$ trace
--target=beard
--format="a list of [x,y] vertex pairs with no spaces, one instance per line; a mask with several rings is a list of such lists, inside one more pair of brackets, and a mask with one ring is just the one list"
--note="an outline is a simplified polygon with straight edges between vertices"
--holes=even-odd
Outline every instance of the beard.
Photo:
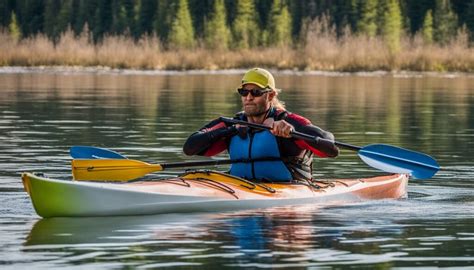
[[253,117],[256,116],[260,116],[266,113],[268,109],[266,105],[266,104],[253,103],[243,104],[243,109],[246,115],[249,116]]

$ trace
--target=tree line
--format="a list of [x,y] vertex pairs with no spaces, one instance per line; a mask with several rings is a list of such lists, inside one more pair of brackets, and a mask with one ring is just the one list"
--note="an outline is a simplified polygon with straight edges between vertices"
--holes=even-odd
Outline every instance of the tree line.
[[474,33],[474,0],[233,0],[46,0],[42,1],[30,0],[1,0],[0,5],[0,27],[6,29],[17,39],[26,38],[40,34],[44,34],[52,40],[58,40],[63,32],[72,31],[77,35],[88,32],[94,42],[100,42],[105,36],[124,35],[129,36],[137,40],[146,35],[158,37],[165,48],[174,49],[202,46],[213,49],[243,49],[264,46],[296,46],[305,42],[305,36],[311,27],[311,22],[323,18],[327,21],[329,31],[342,38],[347,32],[372,37],[381,36],[394,51],[398,49],[401,36],[421,35],[425,43],[447,44],[459,31]]

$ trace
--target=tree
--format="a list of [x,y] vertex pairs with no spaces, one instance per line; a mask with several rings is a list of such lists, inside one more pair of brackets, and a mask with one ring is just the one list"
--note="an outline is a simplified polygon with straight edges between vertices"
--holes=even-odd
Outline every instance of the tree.
[[56,25],[58,34],[59,34],[67,30],[68,27],[72,25],[72,0],[64,0],[62,1],[61,2],[61,8],[60,8],[58,16],[56,20]]
[[446,44],[452,37],[456,35],[457,21],[457,16],[453,13],[450,2],[449,0],[436,0],[436,5],[433,18],[434,31],[433,35],[435,41],[441,44]]
[[377,10],[378,0],[367,0],[363,2],[362,2],[360,18],[357,24],[357,31],[370,37],[374,37],[376,35],[377,31],[377,26],[376,22],[377,18]]
[[[188,0],[189,9],[192,16],[192,21],[196,38],[200,38],[204,36],[205,22],[210,15],[214,9],[215,0]],[[176,0],[171,0],[174,1]]]
[[426,44],[431,44],[433,41],[433,22],[432,11],[430,10],[428,10],[426,14],[423,22],[422,33],[423,39]]
[[122,33],[130,34],[135,33],[135,14],[134,9],[133,0],[121,0],[114,6],[114,15],[113,32],[116,34],[124,34]]
[[155,19],[155,15],[157,12],[157,2],[154,0],[141,0],[139,11],[137,31],[138,30],[137,34],[140,36],[144,34],[151,34],[153,30],[153,24]]
[[171,47],[178,48],[192,48],[195,46],[194,33],[191,17],[189,10],[187,0],[179,0],[179,5],[173,21],[169,38],[169,43]]
[[170,31],[172,24],[175,19],[175,14],[177,14],[177,2],[174,0],[160,0],[157,4],[157,13],[155,17],[154,30],[161,39],[162,41],[166,42],[168,37],[170,36]]
[[209,19],[205,22],[204,35],[204,39],[205,43],[208,48],[217,49],[227,49],[231,38],[229,29],[227,25],[226,12],[223,0],[215,0],[214,4],[214,8],[212,13]]
[[57,19],[60,8],[60,4],[59,0],[47,0],[45,4],[44,13],[44,17],[43,32],[50,38],[54,40],[58,39],[59,33],[59,32],[57,24]]
[[474,40],[474,0],[469,3],[469,4],[466,12],[467,16],[466,24],[471,34],[471,40]]
[[267,45],[274,46],[285,46],[291,44],[292,32],[291,28],[292,24],[291,16],[288,10],[288,6],[284,3],[279,0],[274,0],[271,10],[271,14],[268,32],[268,40]]
[[4,0],[2,1],[0,1],[0,27],[8,27],[9,23],[10,25],[12,8],[10,1]]
[[237,0],[237,7],[236,16],[233,22],[232,29],[234,43],[234,47],[239,48],[247,48],[256,46],[258,43],[259,34],[259,30],[255,8],[253,0]]
[[18,41],[21,37],[21,31],[19,26],[17,20],[15,12],[12,12],[11,15],[11,20],[9,26],[9,32],[11,37],[16,41]]
[[110,33],[112,26],[113,19],[112,8],[112,0],[99,0],[97,9],[95,15],[95,23],[92,31],[94,35],[94,40],[96,41],[101,40],[104,35]]
[[383,21],[381,29],[381,33],[383,37],[391,52],[394,53],[398,52],[400,49],[400,40],[402,29],[402,19],[398,0],[387,0],[383,7],[382,20]]

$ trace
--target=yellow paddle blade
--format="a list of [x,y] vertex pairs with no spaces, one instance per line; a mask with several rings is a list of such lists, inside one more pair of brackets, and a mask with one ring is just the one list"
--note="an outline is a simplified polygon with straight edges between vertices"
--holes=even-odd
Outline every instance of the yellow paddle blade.
[[74,159],[72,162],[72,171],[74,180],[93,180],[98,181],[102,180],[107,181],[127,181],[142,177],[149,173],[163,170],[162,166],[158,164],[151,164],[135,160],[123,159],[93,159],[89,160],[81,159]]

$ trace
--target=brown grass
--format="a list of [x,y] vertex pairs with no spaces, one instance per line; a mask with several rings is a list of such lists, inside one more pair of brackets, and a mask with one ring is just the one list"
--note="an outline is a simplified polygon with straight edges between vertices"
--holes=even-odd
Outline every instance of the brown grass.
[[401,39],[401,51],[392,52],[381,38],[371,38],[348,33],[338,38],[332,29],[316,22],[308,27],[305,39],[301,41],[299,46],[287,47],[258,48],[242,50],[210,50],[202,47],[191,50],[165,50],[157,37],[144,37],[137,41],[127,36],[112,36],[104,38],[102,42],[94,44],[87,33],[77,37],[70,31],[64,33],[56,44],[41,34],[18,42],[5,31],[0,32],[0,66],[103,66],[113,68],[175,70],[203,69],[212,70],[219,69],[246,68],[257,66],[285,69],[339,71],[370,71],[379,70],[396,71],[400,70],[419,71],[451,71],[474,72],[474,49],[469,46],[466,32],[461,32],[447,45],[443,46],[426,44],[418,37]]

